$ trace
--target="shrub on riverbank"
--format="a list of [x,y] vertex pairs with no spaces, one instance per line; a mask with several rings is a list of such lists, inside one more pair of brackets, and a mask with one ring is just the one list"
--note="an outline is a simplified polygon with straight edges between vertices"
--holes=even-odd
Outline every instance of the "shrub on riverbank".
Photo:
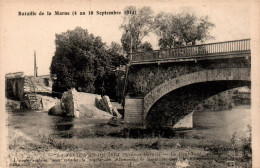
[[252,134],[251,129],[252,129],[250,125],[246,126],[248,127],[248,136],[243,137],[239,138],[238,139],[237,134],[235,131],[232,136],[231,141],[232,146],[235,151],[242,151],[242,159],[245,160],[251,160],[252,158]]

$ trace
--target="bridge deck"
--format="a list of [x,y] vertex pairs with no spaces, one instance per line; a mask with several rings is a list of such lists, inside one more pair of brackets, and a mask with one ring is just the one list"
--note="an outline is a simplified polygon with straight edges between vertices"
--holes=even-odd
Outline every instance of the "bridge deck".
[[198,45],[184,47],[162,50],[155,50],[146,52],[142,52],[132,53],[131,60],[131,65],[142,64],[156,63],[171,62],[176,62],[187,61],[207,59],[230,58],[235,57],[239,57],[250,56],[250,39],[245,39],[241,40],[229,41],[223,42],[213,43]]

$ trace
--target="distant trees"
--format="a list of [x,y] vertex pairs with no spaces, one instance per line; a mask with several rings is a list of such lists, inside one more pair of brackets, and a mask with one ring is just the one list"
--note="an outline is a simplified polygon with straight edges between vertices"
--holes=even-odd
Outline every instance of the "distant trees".
[[123,22],[120,28],[124,29],[124,32],[121,38],[121,42],[124,50],[128,53],[130,52],[130,48],[131,38],[132,38],[132,52],[140,51],[144,51],[142,49],[143,45],[142,41],[144,37],[148,36],[151,32],[155,33],[159,37],[158,44],[161,49],[169,49],[175,47],[179,47],[189,45],[194,45],[198,42],[203,42],[213,37],[210,35],[210,31],[215,25],[209,21],[208,16],[198,17],[193,14],[185,13],[176,14],[161,12],[155,16],[151,8],[147,7],[143,7],[139,9],[133,6],[129,6],[124,10],[137,11],[137,15],[125,15]]
[[215,25],[209,21],[208,17],[207,16],[203,17],[198,17],[193,14],[183,13],[175,15],[167,13],[161,12],[155,17],[154,28],[155,32],[159,38],[158,44],[161,48],[166,49],[164,48],[169,49],[174,47],[178,47],[190,45],[195,45],[198,41],[203,42],[211,38],[210,31]]
[[146,51],[152,51],[153,49],[151,43],[147,42],[145,42],[141,44],[138,50],[139,51],[145,52]]
[[[132,11],[137,11],[136,14],[130,15],[125,15],[123,19],[123,23],[121,24],[120,28],[124,30],[121,40],[122,46],[125,52],[128,53],[130,52],[130,48],[132,47],[132,52],[140,51],[141,50],[143,45],[142,42],[143,38],[149,35],[149,33],[153,31],[154,17],[152,9],[149,7],[143,7],[138,9],[134,6],[129,6],[125,8],[125,10]],[[131,38],[132,40],[132,46],[130,46],[131,42]],[[152,47],[150,44],[150,48]]]
[[126,54],[121,45],[115,42],[111,42],[110,46],[108,48],[108,50],[107,50],[111,58],[111,63],[115,66],[124,65],[129,61],[124,57]]
[[107,49],[106,43],[103,43],[100,37],[96,37],[92,34],[89,34],[87,30],[78,27],[73,30],[69,30],[60,34],[56,34],[55,45],[56,43],[56,49],[55,54],[52,59],[50,70],[51,74],[57,74],[57,79],[53,86],[53,91],[58,92],[63,92],[68,90],[73,87],[80,91],[102,94],[110,93],[115,87],[115,76],[114,72],[115,66],[119,66],[120,62],[125,63],[126,61],[121,52],[120,49],[115,47],[119,45],[113,44],[111,48]]

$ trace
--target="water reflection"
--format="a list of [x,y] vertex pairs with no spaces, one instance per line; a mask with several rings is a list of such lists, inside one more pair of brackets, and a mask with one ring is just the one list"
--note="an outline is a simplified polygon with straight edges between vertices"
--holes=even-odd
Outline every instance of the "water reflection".
[[74,125],[73,124],[73,118],[67,118],[63,117],[65,118],[61,118],[57,120],[54,127],[55,129],[55,131],[66,131],[72,129]]
[[56,119],[55,123],[53,127],[53,131],[54,133],[52,134],[57,135],[63,138],[72,138],[73,136],[73,129],[74,125],[73,122],[74,118],[70,117],[63,117]]
[[[107,125],[107,120],[96,120],[84,118],[75,118],[56,116],[51,116],[46,113],[48,112],[21,111],[14,112],[9,112],[7,126],[20,130],[25,134],[29,136],[36,136],[40,134],[49,135],[53,135],[57,137],[64,138],[83,138],[93,136],[102,136],[111,134],[116,132],[116,135],[120,133],[120,128],[116,127],[112,127]],[[229,141],[235,131],[238,132],[238,136],[244,136],[247,132],[247,125],[250,125],[251,121],[250,114],[250,106],[239,106],[241,107],[236,107],[231,110],[210,112],[195,112],[193,116],[194,127],[192,131],[185,132],[185,135],[190,135],[194,137],[215,139]],[[178,132],[179,136],[183,136],[181,132]]]

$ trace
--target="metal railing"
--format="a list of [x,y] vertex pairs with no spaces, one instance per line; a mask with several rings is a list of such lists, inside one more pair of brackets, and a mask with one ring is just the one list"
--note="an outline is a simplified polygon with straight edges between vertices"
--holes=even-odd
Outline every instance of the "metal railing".
[[241,40],[229,41],[222,42],[205,44],[189,46],[182,47],[169,49],[161,50],[156,50],[145,52],[140,52],[132,53],[132,58],[131,62],[140,62],[144,61],[155,60],[166,59],[187,57],[189,58],[199,56],[208,55],[212,55],[224,53],[229,53],[246,51],[250,51],[250,39],[245,39]]

